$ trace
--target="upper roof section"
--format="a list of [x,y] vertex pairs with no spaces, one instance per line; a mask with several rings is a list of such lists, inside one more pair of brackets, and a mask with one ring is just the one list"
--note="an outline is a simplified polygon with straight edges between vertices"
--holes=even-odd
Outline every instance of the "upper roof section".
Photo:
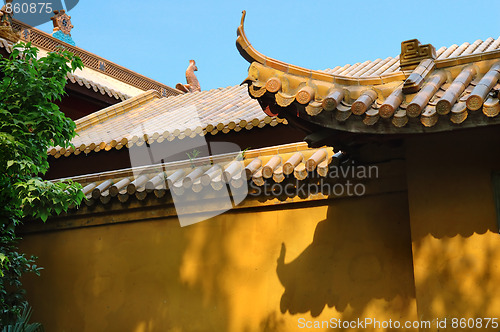
[[251,63],[246,81],[251,96],[260,100],[267,114],[279,114],[288,118],[297,117],[304,121],[327,128],[348,132],[382,134],[432,132],[500,123],[500,119],[496,118],[500,111],[497,82],[500,77],[500,39],[491,39],[436,49],[431,45],[421,45],[416,39],[403,42],[401,46],[401,54],[393,58],[381,59],[323,70],[311,70],[285,63],[265,56],[255,50],[246,38],[243,26],[245,15],[244,11],[238,31],[237,47],[243,57]]
[[[152,90],[156,90],[161,95],[167,97],[182,94],[182,92],[125,68],[76,46],[68,44],[46,33],[14,19],[12,25],[14,29],[20,32],[21,41],[30,42],[41,50],[46,52],[55,51],[61,46],[73,53],[81,58],[85,67],[82,71],[75,73],[75,81],[81,81],[91,89],[98,91],[104,92],[111,96],[119,96],[122,100],[139,94],[145,91]],[[7,48],[13,43],[3,39],[0,42],[0,47]]]
[[[287,74],[300,76],[343,85],[364,85],[368,86],[387,83],[407,78],[407,70],[418,65],[427,55],[422,51],[427,49],[433,45],[419,45],[416,39],[403,42],[401,47],[405,49],[403,64],[404,68],[401,68],[400,55],[361,63],[349,64],[323,70],[312,70],[286,63],[266,56],[257,51],[247,39],[244,29],[245,11],[243,11],[241,22],[237,30],[237,36],[236,45],[241,55],[250,63],[256,62],[270,68],[275,69]],[[478,40],[471,44],[466,42],[459,46],[455,44],[449,47],[440,47],[434,54],[435,61],[437,68],[448,67],[457,64],[456,58],[468,56],[459,63],[465,63],[500,57],[500,36],[498,39],[490,38],[484,41]]]
[[[73,73],[68,73],[67,75],[69,82],[83,86],[90,90],[122,101],[145,92],[143,90],[108,76],[103,73],[94,70],[86,67],[82,69],[78,69]],[[0,37],[0,48],[4,48],[10,54],[12,50],[12,42]],[[39,56],[42,57],[44,56],[49,52],[43,49],[39,49]]]
[[163,99],[157,91],[151,90],[142,94],[94,113],[75,121],[77,126],[76,131],[78,135],[72,141],[75,147],[67,149],[57,147],[50,150],[50,154],[57,158],[74,154],[97,152],[104,150],[119,149],[136,145],[140,146],[146,143],[169,141],[208,134],[227,133],[231,131],[249,130],[255,127],[261,128],[267,125],[275,126],[280,123],[287,123],[283,119],[267,116],[262,111],[257,101],[249,98],[246,87],[242,85],[190,93]]

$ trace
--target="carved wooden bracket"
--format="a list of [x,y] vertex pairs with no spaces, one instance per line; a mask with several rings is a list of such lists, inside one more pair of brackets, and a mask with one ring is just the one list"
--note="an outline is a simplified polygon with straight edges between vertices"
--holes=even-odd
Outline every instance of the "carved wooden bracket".
[[410,70],[415,68],[422,60],[427,59],[436,59],[436,52],[435,48],[431,44],[421,45],[418,39],[412,39],[401,43],[400,66],[401,70]]

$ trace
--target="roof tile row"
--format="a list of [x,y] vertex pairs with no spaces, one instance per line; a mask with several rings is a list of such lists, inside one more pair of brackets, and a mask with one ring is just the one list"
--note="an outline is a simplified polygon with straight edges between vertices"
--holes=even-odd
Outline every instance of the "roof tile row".
[[85,86],[86,88],[94,90],[95,92],[99,92],[103,95],[107,95],[110,97],[123,101],[131,97],[130,96],[114,89],[108,86],[93,82],[84,77],[70,73],[67,74],[69,81],[75,83],[81,86]]
[[[466,121],[468,114],[481,109],[486,117],[490,118],[498,116],[499,95],[500,61],[496,59],[482,61],[459,67],[436,69],[433,60],[425,59],[409,76],[406,80],[392,83],[393,85],[377,85],[360,90],[338,87],[315,81],[306,86],[300,85],[300,79],[284,75],[277,83],[274,70],[255,63],[250,66],[259,72],[257,80],[249,80],[249,94],[255,98],[261,98],[266,93],[275,98],[277,104],[282,107],[287,107],[293,102],[304,105],[309,116],[316,116],[324,112],[332,112],[334,122],[343,123],[350,119],[358,119],[368,126],[372,126],[380,122],[389,122],[399,129],[409,124],[409,118],[418,118],[424,127],[433,127],[439,122],[446,121],[453,124],[458,124]],[[280,80],[287,80],[286,86]],[[469,48],[464,46],[464,51]]]
[[[377,59],[373,61],[366,61],[362,63],[356,63],[352,65],[348,64],[344,66],[338,66],[334,68],[322,70],[328,74],[358,78],[378,77],[382,76],[400,71],[399,55],[395,57],[389,57],[385,59]],[[477,40],[471,44],[466,42],[459,46],[455,44],[448,47],[441,47],[436,52],[436,60],[442,60],[474,54],[479,54],[484,52],[488,52],[500,49],[500,36],[497,40],[491,37],[483,41]]]
[[87,199],[86,204],[90,206],[99,203],[107,204],[114,199],[124,203],[132,197],[142,200],[149,195],[153,195],[158,198],[164,197],[169,190],[174,195],[182,195],[204,191],[220,191],[227,185],[239,189],[250,181],[261,188],[266,182],[275,183],[280,183],[288,179],[295,179],[301,181],[313,176],[326,177],[329,167],[333,164],[338,165],[344,158],[343,153],[334,153],[333,149],[329,147],[314,149],[308,149],[306,143],[295,143],[274,147],[247,151],[243,153],[221,155],[171,163],[77,177],[72,179],[82,184],[84,193]]
[[214,135],[219,132],[226,133],[232,131],[249,130],[255,127],[261,128],[267,125],[275,126],[286,121],[280,118],[268,116],[262,112],[258,102],[250,98],[244,86],[234,86],[223,88],[163,98],[154,90],[146,92],[87,116],[76,121],[78,136],[74,138],[72,142],[75,147],[67,149],[59,147],[51,148],[48,152],[57,158],[63,155],[68,156],[72,154],[95,152],[103,150],[120,149],[125,146],[129,147],[149,143],[206,135],[208,133]]
[[[79,70],[77,72],[68,74],[68,80],[72,83],[84,86],[88,89],[102,94],[103,95],[107,95],[118,100],[125,100],[135,95],[142,93],[143,91],[135,87],[126,84],[115,79],[98,73],[93,70],[86,68]],[[9,53],[12,52],[12,43],[0,37],[0,47],[5,48]],[[44,50],[39,50],[39,56],[44,56],[47,52]]]

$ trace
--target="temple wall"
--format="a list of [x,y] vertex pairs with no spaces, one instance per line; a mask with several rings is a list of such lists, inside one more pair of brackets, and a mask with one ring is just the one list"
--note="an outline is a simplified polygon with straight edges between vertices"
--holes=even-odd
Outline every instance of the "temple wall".
[[[382,321],[417,320],[407,199],[406,191],[351,199],[338,199],[284,205],[279,207],[253,208],[233,210],[204,222],[183,228],[175,218],[104,225],[25,235],[21,250],[39,256],[39,265],[43,266],[42,276],[25,278],[30,303],[34,309],[33,321],[41,321],[48,331],[303,331],[305,325],[317,321],[352,320],[372,318]],[[100,217],[113,220],[111,215]],[[331,330],[325,326],[318,331]],[[361,329],[353,328],[345,331],[357,331]],[[367,326],[366,331],[377,330]]]
[[[500,155],[498,151],[500,136],[498,129],[492,128],[487,130],[481,129],[445,135],[435,135],[420,137],[407,141],[407,162],[408,190],[418,315],[424,319],[447,319],[447,329],[440,328],[439,331],[452,330],[452,318],[500,318],[500,238],[498,230],[491,177],[492,171],[500,171]],[[498,331],[500,327],[494,328],[490,323],[491,331]],[[432,331],[438,331],[434,324]]]
[[[500,170],[500,156],[495,147],[500,145],[500,133],[493,128],[419,137],[405,140],[406,162],[386,167],[386,175],[400,170],[404,176],[404,190],[400,185],[400,175],[371,182],[372,189],[365,197],[332,199],[280,205],[250,205],[182,229],[175,217],[163,217],[155,210],[146,219],[145,210],[121,210],[119,215],[111,209],[100,209],[86,220],[84,216],[65,221],[66,230],[25,234],[21,250],[40,256],[39,265],[43,266],[42,276],[26,278],[25,283],[34,312],[33,320],[43,322],[47,331],[300,331],[315,324],[322,326],[318,331],[334,330],[334,322],[373,319],[381,323],[415,321],[430,322],[430,326],[419,331],[443,331],[464,329],[453,325],[454,319],[473,318],[476,330],[479,317],[484,327],[487,318],[500,318],[500,243],[491,177],[492,172]],[[371,327],[346,329],[346,331],[392,330]],[[499,331],[490,320],[490,330]],[[85,227],[86,222],[101,226]]]

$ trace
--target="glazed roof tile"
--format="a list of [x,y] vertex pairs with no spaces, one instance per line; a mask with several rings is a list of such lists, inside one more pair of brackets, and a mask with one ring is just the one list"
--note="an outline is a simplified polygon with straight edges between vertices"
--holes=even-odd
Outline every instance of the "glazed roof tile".
[[[68,73],[68,80],[72,83],[87,87],[89,90],[93,90],[104,95],[107,94],[108,96],[122,101],[134,96],[138,95],[144,92],[144,91],[133,86],[120,81],[112,77],[103,74],[86,67],[81,70],[77,69],[74,73]],[[12,43],[0,37],[0,46],[6,49],[9,54],[12,50]],[[39,57],[47,56],[47,50],[39,49]]]
[[[399,72],[401,72],[400,67],[399,54],[395,57],[389,57],[385,59],[377,59],[373,61],[366,61],[362,63],[356,63],[352,65],[348,64],[342,67],[338,66],[331,69],[319,70],[332,75],[351,77],[354,78],[361,78],[378,77]],[[442,60],[462,56],[500,50],[500,37],[496,39],[490,37],[483,41],[481,40],[477,40],[472,43],[465,43],[461,45],[454,44],[449,47],[441,47],[436,52],[437,60]]]
[[[378,85],[359,90],[350,90],[340,87],[324,88],[323,98],[316,89],[315,98],[305,101],[305,111],[312,121],[337,129],[370,132],[391,131],[386,125],[394,126],[392,132],[424,132],[429,128],[438,131],[453,129],[458,126],[465,127],[493,124],[490,119],[500,122],[500,102],[499,97],[500,60],[493,59],[449,69],[429,69],[416,92],[401,93],[407,82],[411,81],[412,74],[418,72],[419,68],[409,74],[407,79],[388,86]],[[302,89],[298,86],[294,92],[271,92],[280,107],[287,107],[292,102],[300,102],[299,94]],[[269,92],[264,81],[257,80],[249,83],[249,93],[255,98],[259,98]],[[336,90],[338,94],[337,98],[330,96]],[[327,106],[331,99],[334,107]],[[270,73],[268,77],[275,77],[274,73]],[[258,64],[251,65],[259,69]],[[260,69],[261,74],[266,70]],[[282,97],[286,94],[287,98]]]
[[287,123],[282,119],[268,116],[262,112],[258,102],[249,97],[245,86],[232,86],[230,87],[191,93],[165,98],[161,98],[158,92],[152,90],[84,117],[75,122],[77,126],[76,131],[78,135],[72,141],[75,148],[65,149],[58,147],[49,150],[50,154],[56,157],[65,155],[94,152],[115,148],[120,149],[124,146],[143,145],[146,139],[148,143],[168,141],[201,135],[223,133],[231,131],[249,130],[256,126],[260,128],[266,125],[275,126],[280,123]]
[[104,76],[100,73],[88,68],[83,68],[82,70],[78,69],[73,73],[68,73],[68,78],[70,82],[77,84],[81,86],[85,86],[89,89],[99,92],[103,95],[107,95],[114,98],[122,101],[140,94],[144,92],[144,91],[135,87],[126,84],[113,78]]
[[241,55],[251,63],[246,81],[250,95],[272,110],[266,109],[267,114],[282,114],[286,117],[297,116],[310,123],[337,130],[361,133],[413,133],[447,131],[462,128],[500,124],[500,44],[500,38],[494,38],[440,48],[436,51],[432,45],[421,45],[416,39],[402,42],[400,55],[393,58],[381,59],[319,71],[297,67],[262,55],[253,48],[246,37],[243,26],[245,14],[237,31],[238,37],[236,42]]
[[[21,41],[30,42],[44,53],[55,51],[61,46],[78,56],[82,59],[85,67],[82,71],[77,71],[74,75],[82,81],[88,81],[89,84],[83,84],[88,88],[101,93],[123,100],[128,97],[135,96],[147,90],[154,89],[164,96],[172,96],[182,94],[182,92],[178,90],[144,76],[114,63],[78,47],[66,43],[58,39],[53,37],[49,34],[13,19],[13,27],[17,30],[21,32]],[[0,38],[0,46],[10,52],[11,48],[12,42]],[[75,79],[76,83],[80,84],[79,80]],[[70,77],[70,81],[74,82]]]
[[87,205],[102,204],[107,204],[114,200],[124,203],[133,198],[143,200],[148,196],[163,198],[169,190],[176,195],[186,195],[203,191],[220,191],[228,184],[234,187],[239,188],[252,182],[256,186],[261,187],[266,183],[281,183],[290,180],[297,180],[301,181],[316,177],[326,177],[331,164],[339,164],[344,158],[343,153],[334,153],[333,149],[329,147],[314,149],[308,148],[306,143],[302,142],[247,151],[243,154],[227,154],[162,164],[75,177],[71,178],[82,185]]

